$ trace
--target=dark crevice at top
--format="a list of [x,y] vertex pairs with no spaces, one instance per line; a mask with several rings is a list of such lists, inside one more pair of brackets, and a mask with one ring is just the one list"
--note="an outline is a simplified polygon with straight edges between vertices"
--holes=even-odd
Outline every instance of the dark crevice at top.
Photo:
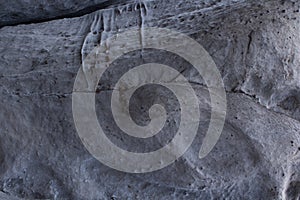
[[71,18],[80,17],[84,15],[89,14],[98,10],[100,10],[123,5],[134,2],[134,0],[108,0],[101,3],[86,7],[83,9],[75,11],[69,11],[66,13],[60,15],[54,16],[46,16],[38,18],[33,19],[29,17],[30,18],[24,18],[17,21],[12,20],[8,21],[1,21],[0,19],[0,28],[2,28],[5,26],[15,26],[25,24],[41,23],[49,21],[62,19],[67,18]]

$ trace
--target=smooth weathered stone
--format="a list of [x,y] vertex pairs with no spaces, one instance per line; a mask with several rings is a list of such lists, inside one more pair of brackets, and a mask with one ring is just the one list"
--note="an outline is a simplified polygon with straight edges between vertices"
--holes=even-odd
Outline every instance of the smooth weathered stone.
[[[299,1],[228,1],[188,1],[176,0],[174,1],[152,1],[141,3],[131,3],[97,11],[80,17],[54,20],[48,22],[0,28],[0,88],[1,98],[0,105],[1,133],[0,152],[0,190],[11,198],[18,197],[30,199],[123,199],[249,199],[299,199],[300,105],[299,31],[300,27]],[[184,71],[199,97],[201,116],[197,137],[189,150],[177,161],[168,167],[156,172],[144,174],[127,174],[107,167],[91,156],[84,147],[76,132],[72,114],[72,94],[75,77],[83,61],[93,48],[110,36],[134,26],[154,26],[167,28],[187,34],[201,44],[213,58],[223,78],[227,95],[227,117],[221,137],[212,152],[202,160],[197,157],[210,119],[210,99],[203,80],[193,69]],[[132,150],[148,150],[153,148],[116,134],[117,128],[112,126],[107,128],[110,139],[120,146]],[[26,13],[24,9],[24,5],[5,4],[29,20],[44,18],[36,12]],[[99,112],[112,86],[103,84],[101,89],[104,96],[96,99]],[[122,58],[120,63],[134,64],[139,63],[141,53],[134,53],[129,57]],[[75,6],[67,1],[65,9],[84,9],[85,5]],[[144,59],[159,58],[154,52],[145,52]],[[174,65],[179,64],[173,56],[163,57]],[[97,117],[108,125],[112,124],[105,115]],[[147,120],[147,116],[139,120],[138,116],[134,116],[139,124]],[[50,4],[45,3],[42,8],[51,10]],[[25,22],[17,18],[12,22],[16,24]],[[114,72],[121,71],[122,65],[117,65]],[[57,16],[58,10],[51,12],[51,16]],[[1,14],[5,10],[1,6]],[[69,10],[61,13],[68,14]]]

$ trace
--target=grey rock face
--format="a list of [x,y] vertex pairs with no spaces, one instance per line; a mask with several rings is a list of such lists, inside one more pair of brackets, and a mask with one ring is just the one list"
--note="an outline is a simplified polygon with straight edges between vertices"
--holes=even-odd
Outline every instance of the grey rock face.
[[48,0],[36,1],[22,1],[24,0],[8,1],[3,0],[0,2],[1,8],[0,14],[1,18],[0,23],[0,27],[10,25],[14,25],[22,23],[34,23],[57,19],[62,18],[70,18],[83,15],[102,9],[127,3],[131,1],[117,0],[92,0],[86,1],[72,0],[60,1],[56,0],[52,1]]
[[[160,1],[156,0],[135,3],[119,4],[110,3],[109,8],[95,11],[85,15],[63,19],[59,17],[107,2],[103,1],[80,2],[70,1],[40,2],[37,8],[31,1],[3,2],[0,11],[2,15],[0,25],[21,23],[14,26],[5,26],[0,29],[0,117],[1,121],[0,132],[0,180],[1,198],[54,199],[243,199],[299,199],[300,191],[300,52],[300,5],[299,1],[203,0],[172,0]],[[227,94],[227,116],[221,137],[212,152],[203,159],[198,159],[198,152],[210,120],[210,98],[202,78],[171,54],[152,51],[134,52],[129,56],[120,58],[112,67],[112,73],[108,73],[105,80],[114,80],[126,66],[133,66],[152,59],[183,67],[183,73],[192,84],[199,99],[201,115],[197,137],[187,152],[173,164],[159,171],[143,174],[132,174],[120,172],[103,165],[86,150],[76,132],[72,114],[72,94],[75,77],[83,61],[93,48],[103,42],[108,37],[136,26],[142,28],[146,26],[167,28],[184,33],[199,42],[213,58],[222,76]],[[111,82],[102,81],[98,88],[100,93],[96,95],[98,120],[106,125],[107,136],[117,145],[131,151],[146,152],[158,148],[170,139],[180,118],[175,98],[170,98],[170,124],[165,131],[152,141],[133,140],[119,133],[109,115],[101,115],[101,111],[110,108],[106,103],[112,88]],[[137,108],[147,100],[141,97],[136,99],[131,115],[138,124],[148,123],[149,118]],[[148,92],[153,102],[162,95],[161,100],[170,95],[159,90],[155,93]],[[21,24],[41,19],[54,19],[43,23]],[[28,10],[23,8],[30,4]],[[17,17],[13,17],[13,13],[17,13]]]

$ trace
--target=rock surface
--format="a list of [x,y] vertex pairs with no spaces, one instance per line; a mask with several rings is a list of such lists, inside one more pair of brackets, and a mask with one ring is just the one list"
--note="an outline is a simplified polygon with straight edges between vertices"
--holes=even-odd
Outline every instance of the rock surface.
[[[94,13],[89,8],[94,5],[104,5],[106,1],[90,1],[86,4],[81,1],[41,1],[39,6],[29,1],[2,2],[1,6],[0,35],[0,88],[1,98],[0,105],[1,133],[0,150],[0,191],[9,198],[44,199],[212,199],[299,199],[300,193],[300,15],[300,2],[291,0],[283,1],[276,0],[260,1],[242,0],[158,0],[133,3],[111,2],[106,10],[98,6]],[[227,117],[221,137],[212,152],[202,160],[197,157],[210,117],[210,99],[203,81],[193,70],[188,69],[184,71],[200,99],[201,115],[197,137],[187,152],[173,164],[159,171],[143,174],[132,174],[120,172],[103,165],[86,150],[76,132],[72,114],[72,94],[75,77],[83,61],[93,48],[110,36],[135,26],[139,27],[150,26],[167,28],[187,34],[201,44],[211,55],[221,73],[227,94]],[[114,125],[107,116],[101,116],[101,111],[97,118],[108,126],[108,137],[122,148],[134,151],[144,151],[151,150],[152,146],[117,135]],[[171,56],[164,57],[149,50],[141,56],[146,60],[152,58],[166,60],[175,65],[179,63]],[[133,53],[129,58],[123,57],[120,62],[124,65],[139,63],[141,53]],[[103,96],[97,95],[97,106],[99,110],[111,88],[104,82],[102,88]],[[71,13],[79,13],[78,17],[71,16],[65,19]],[[175,126],[168,126],[167,133],[172,131]],[[40,21],[46,21],[41,23],[21,24]],[[122,65],[117,65],[115,70],[122,69]],[[139,120],[138,113],[136,119],[140,124],[144,119]],[[80,13],[80,9],[91,13]],[[170,108],[176,110],[176,106]]]
[[30,1],[24,0],[8,1],[2,0],[0,3],[1,7],[0,14],[1,18],[0,23],[0,27],[5,26],[16,25],[22,23],[34,23],[46,21],[53,20],[61,18],[70,18],[74,17],[79,16],[93,12],[97,10],[103,9],[114,6],[119,5],[125,4],[126,1],[120,0],[90,0],[86,1],[72,0],[61,1],[55,0]]

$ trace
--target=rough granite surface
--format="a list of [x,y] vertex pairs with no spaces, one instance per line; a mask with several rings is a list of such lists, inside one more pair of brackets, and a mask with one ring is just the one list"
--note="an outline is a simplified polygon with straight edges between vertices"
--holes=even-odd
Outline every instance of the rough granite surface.
[[[0,199],[204,199],[271,199],[298,200],[300,196],[300,14],[300,1],[294,0],[162,0],[131,2],[97,0],[91,1],[66,0],[68,1],[46,0],[37,2],[32,0],[19,0],[6,2],[2,0],[0,4],[0,132]],[[201,118],[197,137],[187,152],[173,164],[159,171],[143,174],[133,174],[116,171],[104,165],[94,158],[84,147],[76,132],[72,114],[72,95],[74,80],[83,60],[94,47],[110,36],[134,26],[142,27],[147,26],[162,27],[185,33],[200,43],[211,55],[222,75],[227,95],[227,115],[223,132],[217,144],[210,154],[203,159],[198,159],[198,152],[210,119],[210,99],[203,80],[188,68],[184,72],[193,86],[201,103]],[[123,148],[138,151],[145,151],[155,147],[137,141],[131,141],[125,136],[113,134],[117,132],[109,117],[98,115],[99,120],[107,125],[109,138]],[[139,63],[140,52],[120,59],[121,65]],[[106,94],[110,92],[110,84],[102,88],[104,96],[97,96],[97,106],[100,110]],[[147,51],[142,55],[145,60],[152,58],[155,52]],[[133,112],[134,118],[142,123],[144,119],[139,118],[140,112]],[[174,58],[170,55],[163,58],[172,64]],[[167,131],[172,132],[174,127],[170,125]],[[117,64],[113,67],[123,67]],[[153,57],[160,59],[159,55]],[[176,106],[170,108],[176,110]]]

